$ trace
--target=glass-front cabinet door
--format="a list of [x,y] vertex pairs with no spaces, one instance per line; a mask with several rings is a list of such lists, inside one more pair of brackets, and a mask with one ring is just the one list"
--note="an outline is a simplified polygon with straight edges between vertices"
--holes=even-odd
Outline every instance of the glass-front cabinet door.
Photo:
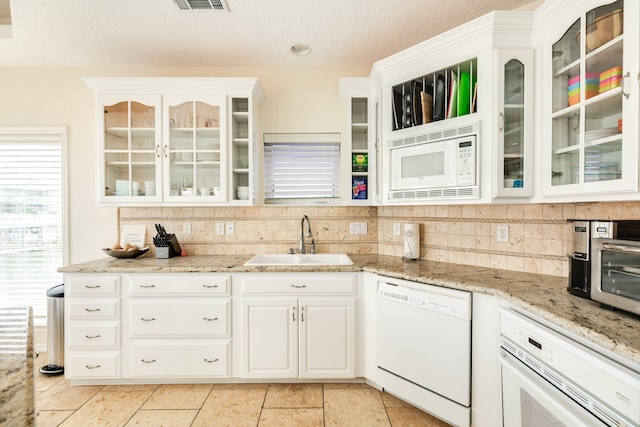
[[[629,0],[608,1],[581,14],[552,45],[551,51],[547,51],[547,60],[551,67],[551,97],[546,101],[551,104],[550,147],[550,170],[545,171],[545,191],[549,194],[576,194],[633,191],[637,188],[636,172],[638,167],[637,148],[637,98],[636,83],[630,79],[637,77],[638,48],[637,29],[625,23],[634,21],[625,19],[625,14],[638,12],[638,7]],[[625,10],[625,6],[630,6],[631,10]]]
[[533,52],[525,50],[511,51],[502,49],[498,54],[500,66],[500,76],[499,93],[500,107],[498,115],[498,163],[496,185],[496,197],[532,197],[532,166],[533,86]]
[[164,201],[226,201],[226,139],[225,130],[226,96],[204,96],[198,97],[164,96],[165,134],[163,152],[165,174],[164,193]]
[[122,97],[106,97],[102,99],[102,116],[100,120],[103,146],[100,155],[102,164],[100,201],[128,203],[136,199],[147,202],[161,201],[161,188],[157,188],[161,181],[160,142],[161,104],[159,96],[123,100]]

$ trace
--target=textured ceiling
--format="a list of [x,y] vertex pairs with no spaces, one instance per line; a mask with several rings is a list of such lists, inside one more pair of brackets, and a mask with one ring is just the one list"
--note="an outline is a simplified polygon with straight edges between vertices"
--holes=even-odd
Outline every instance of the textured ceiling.
[[[369,67],[376,61],[493,10],[527,9],[540,2],[535,0],[255,0],[227,0],[230,12],[179,10],[171,0],[11,0],[13,38],[0,38],[0,67],[177,67],[340,66]],[[306,43],[312,47],[312,53],[304,57],[295,57],[288,50],[295,43]]]

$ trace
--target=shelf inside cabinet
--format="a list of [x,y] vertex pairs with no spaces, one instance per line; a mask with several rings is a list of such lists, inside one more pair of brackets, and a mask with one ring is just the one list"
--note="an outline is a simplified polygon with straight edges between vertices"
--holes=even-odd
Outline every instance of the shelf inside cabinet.
[[232,114],[234,120],[239,123],[245,124],[249,122],[249,114],[248,112],[244,112],[234,111]]
[[352,123],[352,132],[355,134],[364,134],[368,132],[368,124],[366,123]]
[[249,138],[233,138],[233,144],[239,147],[248,147],[249,140],[247,139]]

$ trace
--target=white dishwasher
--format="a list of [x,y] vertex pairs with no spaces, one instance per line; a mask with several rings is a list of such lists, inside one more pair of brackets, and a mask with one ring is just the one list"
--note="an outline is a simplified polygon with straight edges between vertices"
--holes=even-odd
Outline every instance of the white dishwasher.
[[378,383],[386,391],[399,397],[453,425],[469,427],[470,422],[471,328],[471,293],[437,286],[420,284],[403,280],[389,278],[378,282],[377,305],[377,347]]

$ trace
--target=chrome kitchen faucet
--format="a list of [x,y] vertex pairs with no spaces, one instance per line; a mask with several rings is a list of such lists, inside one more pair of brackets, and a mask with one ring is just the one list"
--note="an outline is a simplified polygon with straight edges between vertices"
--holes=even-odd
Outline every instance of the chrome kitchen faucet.
[[303,215],[301,222],[301,229],[299,249],[300,254],[306,254],[305,243],[305,232],[304,227],[305,219],[307,224],[306,233],[306,237],[311,237],[312,239],[310,247],[310,253],[315,255],[315,241],[314,241],[309,219],[307,215]]

